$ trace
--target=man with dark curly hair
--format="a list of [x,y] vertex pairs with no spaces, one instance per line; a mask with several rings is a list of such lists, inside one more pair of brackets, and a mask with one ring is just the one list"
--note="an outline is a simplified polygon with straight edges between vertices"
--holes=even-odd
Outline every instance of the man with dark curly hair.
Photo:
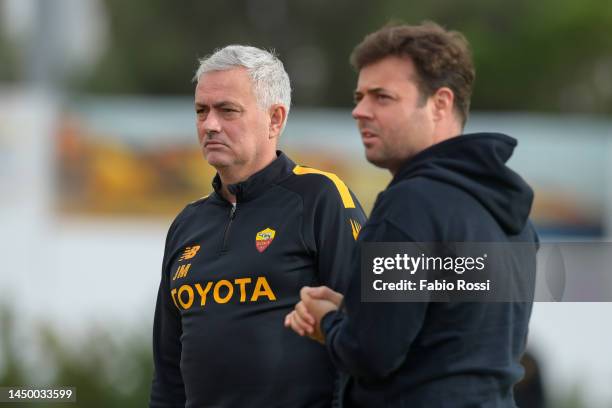
[[[498,273],[508,276],[520,274],[530,282],[535,275],[536,234],[528,218],[534,194],[523,179],[506,165],[517,143],[512,137],[495,133],[462,134],[468,114],[475,73],[467,41],[460,33],[448,31],[432,22],[414,26],[387,26],[367,36],[354,50],[351,61],[360,74],[354,96],[356,105],[352,113],[360,131],[367,161],[392,172],[392,182],[378,197],[370,217],[359,238],[360,242],[475,242],[520,243],[529,249],[521,256],[513,256]],[[532,302],[361,302],[360,253],[353,255],[353,277],[344,296],[326,287],[304,287],[301,292],[301,301],[284,321],[297,333],[325,343],[334,364],[349,376],[340,393],[346,407],[514,407],[513,386],[524,374],[519,361],[524,351]]]

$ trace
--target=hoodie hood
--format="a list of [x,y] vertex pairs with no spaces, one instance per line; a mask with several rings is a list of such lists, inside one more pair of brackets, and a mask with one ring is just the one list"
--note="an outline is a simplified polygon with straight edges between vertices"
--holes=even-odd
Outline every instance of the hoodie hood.
[[515,139],[506,135],[497,133],[476,133],[458,136],[432,146],[417,154],[404,165],[393,178],[390,185],[415,177],[423,177],[452,185],[461,189],[471,195],[482,204],[508,234],[518,234],[524,227],[530,212],[533,200],[533,191],[523,179],[506,165],[517,144]]

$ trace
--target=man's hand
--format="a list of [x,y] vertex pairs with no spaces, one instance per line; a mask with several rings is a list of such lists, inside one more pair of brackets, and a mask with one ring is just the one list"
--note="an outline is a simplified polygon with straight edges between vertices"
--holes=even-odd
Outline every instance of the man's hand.
[[291,327],[295,332],[301,336],[307,335],[312,339],[324,344],[325,339],[320,327],[321,320],[325,315],[331,311],[338,310],[343,298],[341,294],[325,286],[318,287],[303,287],[300,292],[301,301],[296,305],[294,310],[287,315],[285,319],[285,327]]

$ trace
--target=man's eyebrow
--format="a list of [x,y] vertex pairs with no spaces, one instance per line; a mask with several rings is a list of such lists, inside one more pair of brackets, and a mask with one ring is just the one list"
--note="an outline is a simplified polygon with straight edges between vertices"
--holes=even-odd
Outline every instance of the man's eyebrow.
[[[226,100],[222,101],[220,101],[213,104],[212,105],[213,108],[218,108],[230,105],[240,107],[238,103]],[[211,106],[210,104],[202,102],[195,101],[195,106],[198,107],[202,107]]]
[[354,93],[355,96],[359,95],[368,94],[377,94],[383,92],[387,92],[387,90],[381,87],[378,87],[374,88],[370,88],[364,91],[362,90],[355,90]]
[[388,92],[385,88],[381,87],[375,87],[377,88],[372,88],[367,90],[367,93],[372,94],[376,94],[386,92]]
[[222,100],[224,101],[220,101],[213,104],[212,106],[216,108],[227,106],[229,105],[234,106],[238,106],[240,105],[235,102],[230,101],[226,100]]

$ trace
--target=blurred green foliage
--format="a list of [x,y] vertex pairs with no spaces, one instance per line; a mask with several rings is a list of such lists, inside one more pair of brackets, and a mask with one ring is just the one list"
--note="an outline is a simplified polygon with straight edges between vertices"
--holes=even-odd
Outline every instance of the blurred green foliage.
[[[239,43],[277,49],[293,81],[295,105],[350,107],[356,76],[348,65],[348,58],[353,47],[368,33],[391,21],[415,23],[428,19],[464,33],[472,45],[477,69],[477,80],[472,107],[478,110],[519,110],[532,111],[612,113],[612,3],[608,0],[556,0],[526,1],[481,0],[413,2],[398,0],[383,0],[372,2],[341,0],[331,2],[320,0],[237,0],[230,2],[220,0],[171,2],[167,0],[103,0],[110,23],[110,45],[93,69],[73,75],[73,90],[96,93],[147,94],[163,95],[193,93],[192,78],[198,59],[225,45]],[[0,60],[11,62],[7,47],[0,42]]]
[[448,28],[462,31],[472,44],[478,73],[473,108],[481,110],[528,110],[612,113],[612,2],[605,0],[565,0],[519,1],[483,0],[412,2],[389,0],[373,2],[302,0],[288,1],[258,0],[187,2],[175,3],[164,0],[106,0],[111,19],[111,47],[85,86],[94,92],[192,93],[190,80],[196,66],[196,57],[204,56],[216,48],[232,43],[243,43],[276,49],[287,66],[295,88],[294,98],[297,105],[350,106],[356,77],[347,63],[350,52],[363,36],[390,21],[417,23],[427,19],[435,20]]
[[0,80],[12,81],[18,78],[16,71],[18,65],[15,47],[11,45],[7,39],[0,34]]
[[148,402],[152,373],[152,364],[150,336],[139,332],[122,331],[122,338],[115,338],[109,330],[94,329],[76,343],[66,333],[62,335],[47,326],[42,326],[28,332],[23,341],[18,337],[19,328],[15,321],[15,316],[5,307],[0,310],[0,386],[65,386],[76,387],[77,403],[31,403],[9,404],[13,406],[40,408],[47,406],[57,408],[85,407],[89,408],[128,407],[146,406]]

